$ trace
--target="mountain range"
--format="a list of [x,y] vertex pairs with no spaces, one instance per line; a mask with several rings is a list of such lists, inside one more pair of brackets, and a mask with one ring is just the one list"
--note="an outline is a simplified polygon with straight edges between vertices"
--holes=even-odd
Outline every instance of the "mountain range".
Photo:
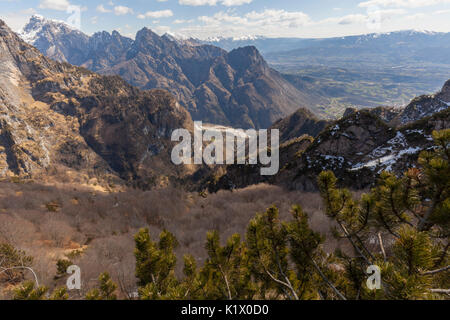
[[211,123],[244,128],[268,128],[272,123],[293,113],[300,107],[308,107],[314,98],[309,93],[298,90],[280,74],[269,66],[255,47],[239,48],[228,52],[216,46],[200,44],[196,41],[184,41],[178,40],[169,35],[160,36],[146,28],[139,31],[134,40],[122,36],[116,31],[111,34],[103,32],[88,36],[57,21],[47,20],[39,16],[33,16],[20,34],[24,40],[35,46],[45,55],[58,61],[85,67],[98,73],[119,75],[129,83],[142,89],[165,89],[172,93],[181,104],[188,109],[193,119]]
[[381,105],[403,106],[416,96],[437,91],[448,78],[450,66],[446,58],[449,53],[449,33],[406,31],[322,39],[248,37],[234,38],[216,38],[203,41],[166,33],[162,37],[145,28],[137,33],[135,40],[123,36],[118,32],[99,32],[89,36],[68,26],[63,22],[46,19],[40,16],[33,16],[20,33],[23,39],[35,46],[48,57],[87,68],[98,73],[119,75],[129,83],[142,89],[162,88],[171,92],[181,104],[188,109],[193,119],[221,125],[246,128],[268,128],[272,123],[293,113],[300,108],[307,108],[320,118],[331,119],[340,118],[348,107],[360,109],[377,107]]
[[[237,188],[261,182],[279,184],[291,189],[316,190],[315,178],[323,169],[333,170],[344,183],[358,189],[370,186],[382,170],[401,172],[408,167],[414,166],[419,152],[432,147],[431,131],[449,128],[450,81],[446,82],[438,93],[415,98],[404,108],[380,107],[366,110],[348,109],[342,119],[336,121],[320,119],[308,109],[301,108],[271,125],[271,129],[279,129],[282,144],[280,150],[281,171],[273,177],[261,177],[258,166],[236,165],[221,167],[172,166],[170,155],[174,143],[170,141],[172,131],[179,128],[193,128],[192,118],[174,94],[162,89],[143,90],[136,88],[118,76],[103,76],[87,69],[47,58],[9,29],[4,22],[0,22],[0,169],[3,176],[18,176],[36,179],[61,179],[81,183],[97,183],[106,185],[127,183],[145,189],[177,183],[196,183],[195,188],[201,189],[206,186],[211,190]],[[131,43],[117,33],[109,36],[105,33],[86,38],[89,46],[107,48],[89,61],[93,67],[110,63],[108,52],[119,52],[120,44],[129,43],[131,47],[123,53],[128,57],[124,65],[137,61],[130,58],[133,52],[151,65],[153,57],[170,61],[186,55],[212,57],[224,50],[209,46],[183,45],[156,35],[147,28],[138,33],[137,39]],[[245,60],[259,56],[254,47],[245,47],[215,58],[233,65],[246,77],[255,77],[253,66],[257,65],[270,74],[264,61]],[[102,38],[108,39],[109,47],[100,45]],[[71,52],[58,51],[61,58]],[[165,64],[153,66],[164,69]]]

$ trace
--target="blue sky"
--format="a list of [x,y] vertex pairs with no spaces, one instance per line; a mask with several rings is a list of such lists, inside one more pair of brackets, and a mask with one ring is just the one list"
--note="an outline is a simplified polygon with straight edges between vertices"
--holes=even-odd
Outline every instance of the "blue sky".
[[89,34],[102,30],[110,31],[117,30],[123,34],[131,37],[140,29],[146,26],[159,33],[170,32],[176,34],[201,38],[221,36],[232,37],[240,37],[250,35],[261,35],[271,37],[327,37],[411,29],[450,32],[450,0],[294,0],[111,0],[0,0],[0,18],[4,19],[14,30],[19,30],[26,22],[32,14],[39,14],[49,18],[73,22],[74,13],[68,13],[67,8],[80,8],[80,29]]

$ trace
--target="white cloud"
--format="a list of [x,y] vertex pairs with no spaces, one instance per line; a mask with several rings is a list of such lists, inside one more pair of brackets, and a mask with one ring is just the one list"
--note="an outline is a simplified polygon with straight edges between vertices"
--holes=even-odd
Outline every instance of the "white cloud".
[[115,8],[114,6],[114,11],[115,15],[121,15],[132,14],[133,12],[134,11],[130,8],[125,6],[116,6]]
[[215,24],[228,23],[245,27],[265,27],[269,26],[272,28],[279,26],[286,27],[294,27],[307,24],[310,20],[309,16],[302,12],[290,12],[283,10],[266,9],[266,10],[258,12],[254,11],[248,13],[243,16],[234,15],[227,12],[219,12],[211,16],[200,16],[198,19],[202,22],[213,25]]
[[341,25],[364,24],[369,23],[375,18],[380,23],[390,19],[395,16],[407,14],[407,11],[402,9],[384,9],[371,11],[366,14],[352,14],[340,17],[334,17],[325,19],[316,23],[320,24],[335,23]]
[[438,14],[436,15],[444,14],[448,14],[450,13],[450,9],[446,9],[448,10],[439,10],[434,12],[433,14]]
[[223,0],[222,3],[225,6],[240,6],[245,4],[249,4],[254,0]]
[[337,18],[337,20],[336,22],[341,25],[353,24],[364,23],[367,21],[367,17],[366,15],[358,14],[352,14],[343,17]]
[[99,12],[104,13],[108,13],[113,11],[109,9],[107,9],[101,4],[97,6],[96,10]]
[[179,4],[183,5],[194,6],[203,6],[207,5],[210,6],[214,6],[220,3],[221,4],[228,7],[233,6],[240,6],[245,4],[249,4],[253,2],[253,0],[179,0]]
[[268,9],[258,11],[254,10],[245,14],[239,14],[234,10],[224,10],[209,16],[204,15],[197,18],[197,23],[183,24],[185,20],[177,20],[172,24],[177,25],[176,31],[203,39],[220,36],[238,38],[244,36],[252,36],[261,35],[269,37],[323,37],[353,35],[376,32],[385,32],[417,28],[433,30],[438,30],[442,28],[442,21],[435,19],[431,24],[424,20],[420,20],[417,26],[408,17],[409,12],[406,8],[384,7],[374,7],[364,13],[357,13],[327,18],[320,20],[314,20],[302,11],[295,11]]
[[178,20],[174,20],[173,23],[176,24],[183,24],[188,23],[192,23],[196,20],[190,19],[191,20],[180,19],[176,19]]
[[358,7],[372,7],[376,6],[383,7],[395,7],[416,8],[430,6],[441,4],[446,4],[450,3],[450,0],[370,0],[368,1],[359,3]]
[[60,11],[66,11],[70,5],[69,1],[67,0],[41,0],[39,6],[39,8],[44,9],[50,9]]
[[426,15],[422,13],[416,13],[418,14],[411,15],[406,17],[407,20],[411,20],[416,21],[420,19],[422,19],[426,17]]
[[194,34],[199,37],[217,35],[237,37],[245,35],[251,35],[262,34],[266,35],[275,34],[281,34],[288,31],[292,32],[297,29],[312,23],[308,15],[300,11],[291,11],[271,9],[267,9],[262,11],[252,11],[243,15],[236,14],[233,10],[221,11],[211,16],[202,16],[198,17],[199,25],[193,25],[184,27],[179,31],[185,34]]
[[170,10],[163,10],[159,11],[149,11],[144,14],[140,14],[137,16],[139,19],[152,18],[162,18],[171,17],[173,16],[173,12]]
[[179,4],[183,5],[194,6],[202,6],[206,5],[213,6],[217,4],[218,2],[218,0],[179,0]]

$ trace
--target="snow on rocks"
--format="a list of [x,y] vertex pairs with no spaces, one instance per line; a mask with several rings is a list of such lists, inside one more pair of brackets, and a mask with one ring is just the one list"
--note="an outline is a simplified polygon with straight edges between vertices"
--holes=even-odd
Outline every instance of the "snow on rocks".
[[[403,156],[416,154],[423,149],[420,147],[415,147],[409,146],[406,138],[404,134],[400,131],[398,131],[395,137],[386,142],[386,144],[375,149],[372,152],[368,157],[369,157],[368,161],[360,163],[353,165],[350,171],[357,171],[366,168],[373,170],[379,169],[378,174],[385,170],[386,171],[393,171],[393,165],[400,160]],[[409,130],[411,131],[406,133],[414,132],[423,134],[423,130]]]

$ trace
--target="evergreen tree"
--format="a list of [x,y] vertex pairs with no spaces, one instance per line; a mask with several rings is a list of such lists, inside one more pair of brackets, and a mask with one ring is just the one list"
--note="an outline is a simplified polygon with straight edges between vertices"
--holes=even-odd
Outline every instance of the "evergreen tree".
[[[335,232],[336,237],[343,237],[349,241],[354,251],[352,255],[339,252],[337,255],[346,269],[347,281],[341,285],[350,298],[427,299],[435,297],[450,285],[448,248],[449,244],[450,202],[450,172],[448,164],[450,137],[450,129],[433,133],[437,147],[432,151],[422,152],[419,158],[420,168],[412,168],[400,177],[388,172],[382,173],[376,186],[359,200],[354,200],[349,190],[336,188],[337,179],[332,172],[323,172],[319,177],[319,187],[326,206],[326,214],[335,221],[340,228]],[[371,291],[362,285],[366,268],[371,265],[377,265],[381,268],[383,290],[376,292]],[[370,250],[367,239],[374,234],[378,234],[380,250]],[[389,240],[395,243],[386,249],[382,240],[382,233]]]
[[33,262],[33,258],[27,255],[24,251],[16,249],[11,245],[7,243],[0,243],[0,282],[5,281],[11,283],[17,283],[24,280],[24,273],[26,270],[31,268]]
[[218,231],[207,233],[206,249],[208,253],[208,258],[199,275],[199,283],[201,295],[200,297],[204,299],[226,299],[230,300],[237,299],[252,299],[255,293],[257,287],[252,283],[251,275],[248,264],[248,256],[246,247],[238,234],[233,235],[227,242],[225,246],[220,246],[220,239]]
[[14,291],[13,299],[16,300],[67,300],[68,298],[67,290],[64,288],[56,288],[51,295],[48,294],[49,289],[47,287],[43,286],[36,287],[34,281],[25,281],[17,288]]
[[117,298],[115,292],[117,288],[117,284],[114,283],[111,278],[109,274],[105,272],[100,275],[98,281],[99,283],[99,287],[93,289],[88,292],[86,296],[86,300],[116,300]]
[[176,257],[173,251],[178,245],[176,238],[170,232],[166,231],[161,232],[159,243],[152,242],[148,229],[141,229],[135,237],[136,277],[138,278],[139,292],[141,299],[176,299],[184,295],[181,290],[180,284],[175,275]]
[[14,290],[14,294],[13,299],[16,300],[45,300],[46,298],[46,293],[48,292],[48,288],[44,286],[41,286],[37,288],[35,288],[35,283],[32,281],[26,281],[20,285],[20,287]]

